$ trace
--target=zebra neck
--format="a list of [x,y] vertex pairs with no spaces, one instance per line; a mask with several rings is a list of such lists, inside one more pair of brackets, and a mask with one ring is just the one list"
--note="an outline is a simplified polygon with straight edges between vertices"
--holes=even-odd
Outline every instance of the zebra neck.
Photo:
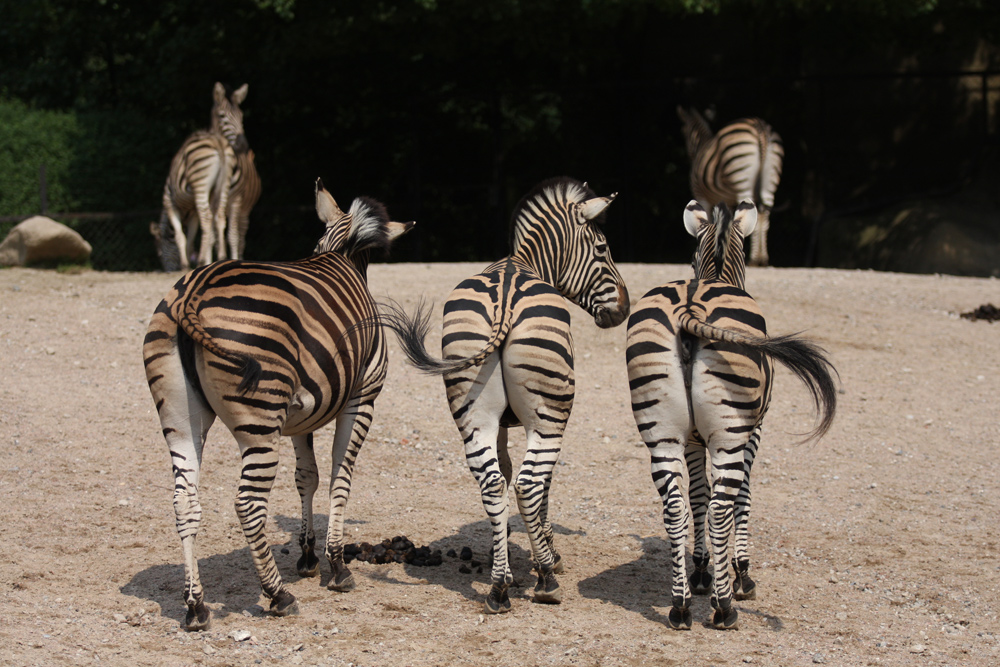
[[521,265],[534,273],[542,280],[556,287],[556,278],[559,271],[552,256],[538,251],[535,239],[531,239],[528,243],[521,243],[507,259],[516,264]]

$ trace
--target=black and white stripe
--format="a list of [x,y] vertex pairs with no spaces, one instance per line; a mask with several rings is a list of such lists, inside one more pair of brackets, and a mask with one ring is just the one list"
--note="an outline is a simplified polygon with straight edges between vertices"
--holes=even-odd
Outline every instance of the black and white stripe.
[[708,211],[721,201],[732,208],[745,199],[751,199],[756,205],[759,213],[756,228],[751,237],[750,260],[751,265],[767,266],[769,262],[767,243],[770,216],[781,175],[784,154],[782,140],[769,124],[759,118],[740,119],[724,127],[714,135],[705,119],[694,109],[686,110],[678,107],[691,165],[690,180],[693,197]]
[[[626,286],[613,261],[599,223],[613,197],[597,197],[585,184],[566,177],[543,182],[522,199],[514,213],[511,228],[511,254],[458,285],[445,304],[442,345],[444,360],[432,359],[424,347],[428,318],[423,312],[410,319],[400,309],[386,308],[386,321],[397,333],[410,362],[422,370],[443,375],[450,408],[465,443],[466,462],[479,484],[484,508],[492,524],[492,586],[485,604],[487,613],[509,611],[508,587],[514,581],[508,561],[509,486],[513,486],[519,511],[524,520],[538,574],[534,600],[556,604],[562,598],[555,575],[563,565],[553,546],[553,533],[548,514],[548,492],[575,396],[574,359],[567,298],[585,309],[600,327],[615,327],[626,319],[630,306]],[[526,432],[526,454],[515,478],[507,445],[508,427],[522,425]]]
[[241,104],[249,90],[246,83],[227,97],[223,84],[216,82],[213,92],[213,102],[210,130],[198,131],[188,137],[172,160],[162,197],[163,216],[170,223],[183,271],[191,267],[190,246],[199,230],[201,235],[197,265],[204,265],[213,261],[213,251],[218,259],[226,258],[226,218],[237,155],[247,153],[248,146],[243,128]]
[[250,213],[260,197],[262,189],[261,181],[255,165],[255,153],[249,149],[244,152],[235,154],[235,164],[230,184],[227,218],[227,239],[230,259],[243,259]]
[[[749,508],[749,473],[771,395],[773,359],[778,360],[806,384],[820,413],[820,422],[811,437],[819,437],[830,428],[837,404],[833,368],[820,347],[796,335],[768,337],[764,317],[753,298],[742,289],[744,236],[752,230],[757,218],[753,202],[743,201],[732,216],[724,203],[715,208],[711,219],[695,200],[684,211],[685,228],[700,241],[694,263],[697,278],[673,282],[651,290],[639,301],[628,323],[626,356],[634,417],[639,431],[650,452],[653,481],[662,499],[664,523],[670,542],[672,568],[671,605],[667,624],[676,629],[691,628],[690,593],[684,556],[691,508],[682,493],[685,466],[691,478],[690,501],[703,538],[706,508],[712,558],[695,548],[695,566],[702,566],[707,576],[693,578],[696,584],[712,585],[713,626],[726,629],[738,627],[738,614],[732,606],[734,591],[727,572],[730,536],[734,529],[734,505],[741,496],[745,498],[744,517]],[[740,593],[752,588],[748,559],[737,566]]]
[[291,436],[296,456],[296,481],[302,503],[300,576],[316,576],[318,572],[311,503],[319,482],[312,433],[335,419],[329,521],[325,554],[334,572],[328,588],[349,591],[355,583],[343,560],[343,520],[355,461],[371,424],[374,403],[386,377],[387,357],[384,336],[379,326],[363,326],[376,318],[376,309],[365,278],[370,253],[412,228],[413,223],[390,222],[382,205],[367,199],[356,199],[347,214],[341,211],[331,195],[317,182],[316,210],[327,228],[312,258],[286,263],[258,263],[231,259],[196,269],[179,280],[153,314],[143,347],[147,378],[171,456],[175,480],[174,505],[185,561],[186,630],[207,629],[210,619],[198,573],[194,544],[202,515],[198,492],[201,458],[207,432],[217,416],[233,434],[240,447],[243,468],[235,505],[265,595],[271,599],[271,612],[279,616],[296,612],[295,599],[284,587],[265,535],[268,496],[277,472],[279,437]]

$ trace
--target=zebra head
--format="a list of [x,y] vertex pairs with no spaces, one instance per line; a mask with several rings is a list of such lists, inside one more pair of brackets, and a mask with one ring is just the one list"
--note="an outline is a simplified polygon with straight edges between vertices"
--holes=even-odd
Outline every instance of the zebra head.
[[511,237],[512,255],[521,258],[536,270],[541,278],[551,284],[565,296],[593,316],[597,325],[602,328],[617,326],[628,316],[630,304],[626,285],[611,257],[606,239],[599,225],[604,222],[604,211],[618,194],[600,198],[584,183],[568,178],[558,178],[543,182],[524,198],[515,211],[512,223]]
[[412,229],[416,225],[413,221],[403,223],[390,221],[385,206],[373,199],[366,197],[359,197],[354,200],[347,214],[342,211],[331,194],[325,188],[320,178],[316,181],[316,209],[319,217],[326,225],[326,230],[314,250],[314,255],[330,252],[338,252],[355,262],[362,261],[367,265],[368,252],[375,249],[387,251],[394,240]]
[[698,239],[698,245],[693,261],[693,267],[697,278],[703,280],[720,280],[743,289],[745,282],[745,258],[743,246],[743,239],[752,233],[757,223],[757,211],[753,201],[746,199],[741,201],[733,213],[723,202],[713,208],[711,218],[697,201],[691,200],[684,211],[684,224],[687,232]]
[[150,222],[150,232],[154,239],[155,249],[164,271],[169,272],[179,271],[181,268],[180,251],[174,235],[174,231],[165,212],[162,212],[159,221]]
[[213,93],[214,101],[211,119],[211,132],[224,135],[236,153],[241,154],[248,150],[248,145],[243,126],[243,116],[240,104],[245,100],[248,90],[248,84],[244,84],[227,97],[223,84],[216,82]]

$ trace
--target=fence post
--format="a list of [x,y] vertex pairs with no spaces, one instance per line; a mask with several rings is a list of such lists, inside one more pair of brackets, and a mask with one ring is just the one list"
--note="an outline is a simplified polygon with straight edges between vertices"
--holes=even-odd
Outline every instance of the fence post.
[[47,191],[46,168],[45,164],[40,165],[40,172],[39,176],[40,182],[40,201],[41,215],[47,215]]

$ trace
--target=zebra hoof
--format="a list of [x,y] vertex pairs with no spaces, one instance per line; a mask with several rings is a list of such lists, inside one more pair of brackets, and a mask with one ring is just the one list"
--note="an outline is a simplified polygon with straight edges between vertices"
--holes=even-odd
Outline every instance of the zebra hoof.
[[561,589],[555,576],[554,569],[547,572],[539,572],[538,576],[538,580],[535,587],[533,600],[535,603],[548,604],[560,604],[562,600]]
[[731,606],[727,608],[718,608],[714,610],[712,621],[712,626],[717,629],[724,630],[739,630],[738,615],[736,609]]
[[356,585],[353,575],[348,569],[344,568],[341,572],[335,574],[334,576],[327,585],[327,589],[341,592],[348,592],[355,589]]
[[692,615],[689,608],[684,608],[672,607],[668,613],[667,622],[668,627],[673,630],[691,630],[692,626]]
[[299,559],[296,566],[299,576],[303,578],[310,578],[318,576],[320,569],[320,564],[318,558],[311,554],[304,554]]
[[552,571],[555,574],[561,574],[565,571],[564,563],[563,559],[560,554],[553,552],[554,556],[554,561]]
[[743,563],[739,563],[734,559],[732,564],[735,572],[733,588],[734,590],[734,596],[736,600],[749,600],[756,599],[756,584],[750,577],[748,573],[749,567],[749,560]]
[[295,596],[285,590],[281,590],[271,601],[270,609],[270,613],[275,616],[280,617],[295,615],[299,614],[298,605]]
[[211,613],[202,600],[192,605],[189,605],[184,624],[184,630],[189,632],[204,631],[210,629],[211,623]]
[[713,579],[712,574],[708,569],[702,569],[696,568],[694,572],[689,577],[689,583],[691,591],[694,595],[706,595],[711,591]]
[[507,591],[507,587],[494,584],[487,596],[484,607],[487,614],[496,614],[509,612],[511,609],[511,602]]

